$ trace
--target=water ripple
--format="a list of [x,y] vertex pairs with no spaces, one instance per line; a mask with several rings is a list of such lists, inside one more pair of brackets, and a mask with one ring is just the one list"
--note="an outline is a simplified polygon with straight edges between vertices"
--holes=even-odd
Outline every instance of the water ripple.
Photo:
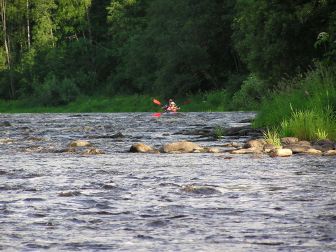
[[[214,146],[225,149],[224,144],[233,141],[241,142],[246,139],[225,138],[217,140],[180,133],[200,130],[208,130],[216,126],[238,126],[241,120],[253,117],[253,113],[232,112],[226,113],[187,113],[175,118],[152,118],[150,113],[86,114],[0,114],[0,121],[8,121],[12,126],[0,132],[0,220],[0,250],[15,251],[69,251],[284,251],[336,251],[336,173],[334,157],[320,157],[297,155],[287,159],[276,159],[265,156],[231,156],[227,154],[211,154],[153,155],[131,154],[127,151],[133,143],[141,141],[157,148],[166,143],[179,140],[191,140],[205,146]],[[83,155],[79,152],[58,152],[54,150],[66,150],[70,142],[76,139],[91,141],[93,147],[105,151],[104,155]]]

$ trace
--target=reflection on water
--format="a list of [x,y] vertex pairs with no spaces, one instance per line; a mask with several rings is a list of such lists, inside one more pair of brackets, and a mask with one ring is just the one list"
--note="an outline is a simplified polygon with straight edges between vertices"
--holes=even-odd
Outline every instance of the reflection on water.
[[[1,121],[7,121],[11,124],[0,128],[0,249],[32,251],[41,250],[71,250],[188,251],[334,251],[336,246],[336,198],[335,159],[330,157],[296,156],[281,159],[264,156],[231,156],[225,153],[213,154],[132,154],[127,152],[133,143],[141,142],[158,147],[164,143],[182,139],[195,141],[204,146],[220,146],[233,139],[226,138],[216,141],[200,136],[174,134],[184,129],[200,129],[206,127],[239,125],[240,120],[252,117],[253,113],[189,113],[176,117],[152,118],[149,113],[121,113],[117,114],[33,114],[1,115]],[[58,153],[52,151],[64,148],[74,139],[87,139],[96,147],[105,151],[104,155],[82,155],[74,153]],[[118,133],[123,133],[118,137],[113,136]],[[35,150],[47,150],[41,153]],[[241,142],[245,139],[234,139]]]

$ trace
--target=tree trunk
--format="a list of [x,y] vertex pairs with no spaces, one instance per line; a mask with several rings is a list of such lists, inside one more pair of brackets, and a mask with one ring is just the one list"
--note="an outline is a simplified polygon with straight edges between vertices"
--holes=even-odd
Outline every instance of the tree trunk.
[[0,13],[2,25],[3,33],[3,38],[6,56],[7,64],[9,72],[10,80],[10,91],[9,89],[10,98],[12,98],[12,100],[15,96],[15,89],[13,79],[11,64],[10,42],[7,32],[6,13],[6,0],[0,0]]
[[27,13],[27,37],[28,49],[30,49],[31,43],[30,28],[30,24],[29,9],[29,0],[26,1]]

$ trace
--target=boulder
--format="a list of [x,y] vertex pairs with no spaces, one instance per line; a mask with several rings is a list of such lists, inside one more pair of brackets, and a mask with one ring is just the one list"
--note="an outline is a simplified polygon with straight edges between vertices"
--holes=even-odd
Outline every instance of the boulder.
[[294,144],[300,141],[299,140],[299,139],[295,137],[283,137],[282,139],[281,137],[281,142],[283,145],[287,145]]
[[130,152],[137,153],[144,153],[153,152],[154,150],[153,148],[149,146],[142,143],[135,143],[137,144],[133,144],[130,149]]
[[279,148],[281,149],[275,149],[270,152],[270,156],[273,157],[287,157],[292,156],[293,153],[291,149],[283,149]]
[[241,145],[239,143],[235,142],[231,142],[223,144],[223,147],[230,147],[237,148],[241,148]]
[[322,155],[322,151],[320,150],[318,150],[313,148],[309,148],[305,153],[305,154],[316,155]]
[[313,143],[313,148],[324,152],[331,150],[333,150],[334,149],[335,143],[332,141],[325,139],[327,140],[319,140]]
[[330,150],[326,152],[323,154],[326,156],[336,156],[336,150]]
[[76,140],[72,141],[69,145],[71,147],[88,147],[93,145],[89,142],[85,140]]
[[285,145],[284,148],[289,149],[291,149],[294,154],[299,153],[305,153],[311,148],[311,144],[309,142],[305,141],[300,141],[298,142],[293,144]]
[[256,139],[254,140],[250,140],[246,143],[245,144],[243,147],[246,148],[253,148],[262,150],[264,147],[265,144],[266,146],[266,141],[263,139]]
[[308,141],[300,141],[295,144],[297,144],[303,146],[311,146],[311,143]]
[[242,148],[244,149],[233,150],[229,152],[232,154],[260,154],[261,152],[261,150],[260,149],[252,148]]
[[192,142],[184,141],[179,141],[181,142],[177,142],[166,144],[160,149],[161,152],[168,153],[172,153],[176,152],[183,153],[189,153],[194,152],[201,151],[204,149],[198,145]]
[[272,145],[274,144],[270,144],[266,143],[268,144],[264,145],[263,150],[265,153],[268,153],[275,149],[279,148],[279,147]]
[[204,148],[204,152],[211,153],[219,153],[220,152],[219,148],[213,147],[206,147],[208,148]]

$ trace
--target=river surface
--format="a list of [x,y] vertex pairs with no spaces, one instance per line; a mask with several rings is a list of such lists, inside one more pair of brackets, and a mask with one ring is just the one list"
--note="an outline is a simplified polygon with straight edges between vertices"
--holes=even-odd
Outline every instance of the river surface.
[[[133,143],[142,142],[158,148],[165,143],[181,140],[191,140],[203,146],[214,146],[224,150],[223,145],[231,141],[242,142],[247,139],[235,139],[227,137],[216,140],[201,136],[178,134],[184,130],[245,125],[238,121],[254,117],[254,113],[182,113],[178,116],[154,118],[150,113],[80,114],[0,114],[0,250],[9,251],[222,251],[336,251],[336,157],[324,157],[297,155],[287,158],[272,158],[262,155],[232,155],[227,153],[157,154],[128,153],[129,148]],[[57,151],[66,148],[71,141],[78,139],[88,140],[97,148],[106,153],[101,155],[87,155]]]

